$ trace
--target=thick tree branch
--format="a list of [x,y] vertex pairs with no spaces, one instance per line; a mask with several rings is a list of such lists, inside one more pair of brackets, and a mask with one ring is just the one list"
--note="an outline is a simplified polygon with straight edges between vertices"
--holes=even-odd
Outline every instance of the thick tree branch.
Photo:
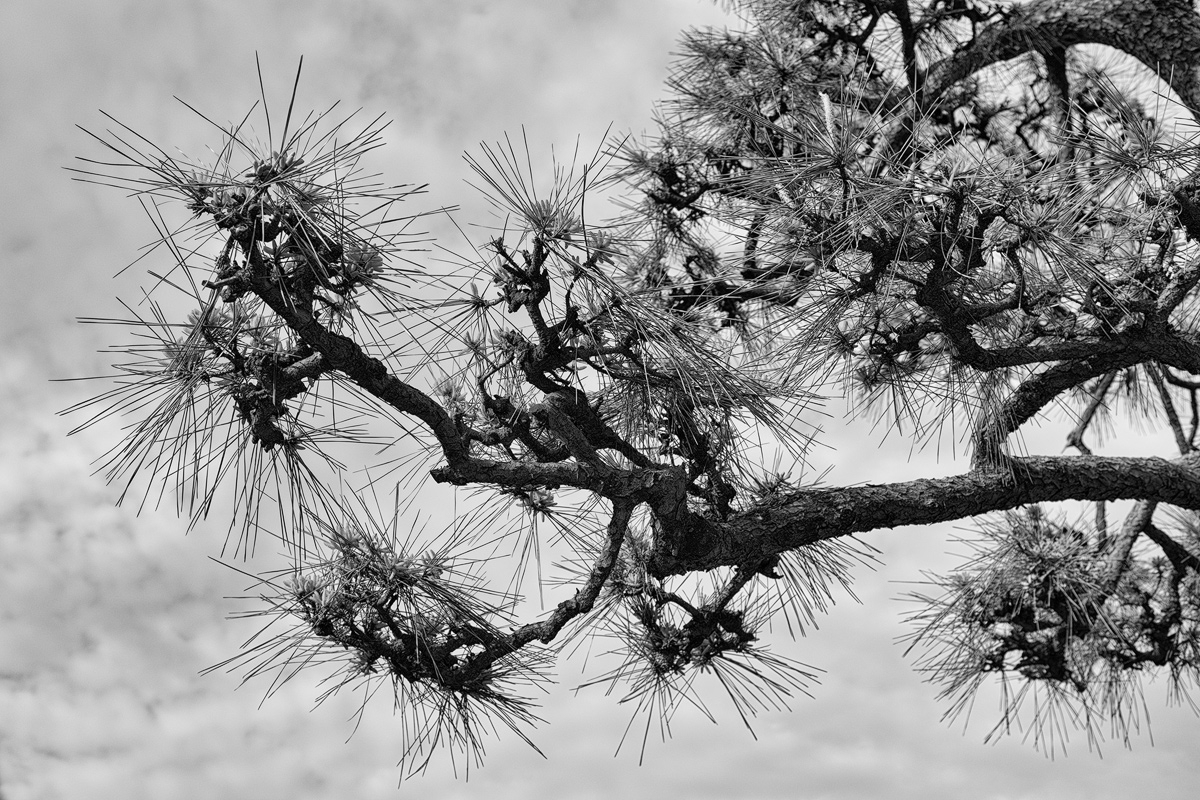
[[1102,374],[1130,366],[1143,360],[1135,351],[1119,350],[1113,353],[1101,355],[1086,360],[1061,362],[1024,380],[998,409],[987,414],[978,424],[972,439],[976,466],[996,462],[1003,457],[1003,445],[1007,437],[1036,415],[1057,396],[1071,388]]
[[802,490],[768,509],[751,509],[722,524],[686,511],[667,519],[659,515],[660,530],[651,561],[653,574],[666,575],[764,561],[770,556],[828,539],[881,528],[938,523],[1034,503],[1068,500],[1107,501],[1133,498],[1200,510],[1200,456],[1193,454],[1179,460],[1084,456],[1009,458],[1006,469],[974,471],[962,475],[889,484]]
[[1200,118],[1200,19],[1186,0],[1076,0],[1066,3],[1055,0],[1038,0],[1016,8],[1002,20],[984,28],[966,48],[932,66],[926,75],[925,96],[932,100],[958,82],[986,67],[1031,52],[1040,52],[1085,44],[1103,44],[1129,54],[1162,77],[1196,116]]

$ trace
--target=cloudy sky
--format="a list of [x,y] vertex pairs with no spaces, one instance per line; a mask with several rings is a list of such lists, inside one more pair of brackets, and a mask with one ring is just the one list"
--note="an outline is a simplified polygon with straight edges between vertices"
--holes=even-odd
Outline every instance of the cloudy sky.
[[[1078,736],[1065,759],[1049,760],[1015,738],[984,746],[991,706],[967,727],[942,724],[935,691],[909,670],[894,642],[904,607],[892,599],[924,568],[946,564],[950,529],[899,531],[867,538],[884,552],[885,567],[857,575],[862,605],[842,602],[810,638],[778,648],[827,671],[813,699],[799,698],[792,711],[759,718],[755,739],[727,712],[720,726],[681,713],[668,742],[652,742],[642,767],[634,750],[612,757],[629,712],[601,692],[547,696],[537,738],[546,760],[510,737],[490,743],[486,767],[464,784],[439,767],[396,790],[399,738],[386,700],[370,708],[352,737],[353,696],[312,707],[318,688],[302,676],[262,704],[263,685],[238,686],[237,675],[197,673],[233,653],[254,627],[224,620],[246,580],[209,559],[221,551],[222,526],[201,526],[189,535],[170,512],[113,507],[118,492],[91,474],[93,461],[111,444],[101,432],[65,438],[73,423],[53,413],[100,387],[49,381],[105,371],[98,330],[74,324],[74,317],[114,315],[116,296],[134,296],[141,266],[114,278],[153,234],[136,203],[111,190],[72,182],[63,170],[76,155],[99,156],[96,145],[75,127],[104,128],[103,108],[154,140],[196,152],[208,131],[171,96],[178,96],[222,120],[237,117],[257,98],[254,53],[263,61],[269,92],[284,97],[298,57],[306,57],[300,104],[321,109],[336,100],[394,119],[379,165],[395,182],[430,182],[429,205],[461,204],[465,222],[484,208],[468,187],[461,153],[526,125],[536,148],[597,142],[609,125],[636,133],[647,129],[677,33],[684,25],[722,23],[724,16],[709,0],[460,0],[326,3],[127,0],[0,0],[0,255],[6,280],[0,319],[0,677],[0,795],[7,800],[54,798],[327,798],[453,797],[948,798],[1193,797],[1199,722],[1187,711],[1163,708],[1162,691],[1148,690],[1155,740],[1140,735],[1131,751],[1110,743],[1099,760]],[[837,482],[956,470],[928,453],[907,464],[905,447],[849,428],[832,439],[839,448]],[[568,664],[561,679],[567,688],[576,676]]]

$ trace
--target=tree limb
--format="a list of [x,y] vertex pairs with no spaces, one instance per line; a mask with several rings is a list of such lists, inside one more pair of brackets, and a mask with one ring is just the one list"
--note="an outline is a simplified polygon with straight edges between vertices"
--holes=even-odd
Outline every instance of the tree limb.
[[924,479],[889,484],[801,490],[770,508],[750,509],[721,524],[690,512],[681,512],[673,518],[657,517],[661,527],[650,562],[653,574],[666,575],[762,561],[772,555],[827,539],[883,528],[943,522],[1034,503],[1068,500],[1109,501],[1134,498],[1200,510],[1200,456],[1194,454],[1178,459],[1077,456],[1008,458],[1006,468],[974,471],[952,477]]
[[1066,3],[1055,0],[1039,0],[1016,8],[1003,19],[984,28],[967,47],[933,65],[926,75],[925,96],[932,100],[960,81],[986,67],[1030,52],[1088,44],[1106,45],[1131,55],[1165,80],[1193,114],[1200,119],[1200,19],[1186,0],[1076,0]]

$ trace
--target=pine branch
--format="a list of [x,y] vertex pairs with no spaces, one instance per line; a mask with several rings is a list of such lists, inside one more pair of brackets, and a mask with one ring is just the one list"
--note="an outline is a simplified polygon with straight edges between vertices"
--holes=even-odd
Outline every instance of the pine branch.
[[971,471],[962,475],[885,484],[799,490],[767,508],[749,509],[722,523],[691,513],[657,517],[662,529],[651,556],[651,571],[657,575],[671,575],[729,565],[761,563],[773,555],[828,539],[877,529],[944,522],[1035,503],[1069,500],[1100,501],[1135,499],[1200,510],[1200,457],[1194,454],[1177,460],[1088,456],[1007,458],[1003,468]]
[[927,97],[936,97],[958,82],[986,67],[1027,53],[1086,44],[1103,44],[1132,55],[1167,82],[1178,94],[1194,115],[1200,117],[1200,68],[1196,56],[1200,49],[1200,20],[1186,0],[1076,0],[1066,3],[1055,0],[1039,0],[1015,8],[1002,19],[987,26],[976,35],[968,47],[931,66],[927,73],[925,88]]

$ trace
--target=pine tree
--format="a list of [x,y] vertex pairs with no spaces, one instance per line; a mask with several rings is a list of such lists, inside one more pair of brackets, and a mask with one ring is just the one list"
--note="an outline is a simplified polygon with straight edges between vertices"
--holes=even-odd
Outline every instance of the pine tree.
[[[536,717],[528,689],[544,682],[564,647],[597,636],[620,658],[591,683],[620,685],[639,713],[667,718],[712,674],[746,719],[812,684],[814,669],[772,653],[763,636],[773,618],[800,632],[827,607],[855,564],[875,557],[855,533],[980,516],[975,557],[952,574],[931,577],[909,636],[918,667],[943,684],[952,712],[965,710],[982,682],[998,676],[1007,693],[999,733],[1024,714],[1049,748],[1070,724],[1125,735],[1140,723],[1140,677],[1164,674],[1184,697],[1200,666],[1200,454],[1197,208],[1200,18],[1184,1],[1046,0],[1017,5],[966,0],[746,0],[731,3],[744,28],[686,33],[655,139],[620,139],[535,181],[528,145],[505,138],[469,162],[509,226],[466,257],[421,251],[419,187],[388,185],[366,170],[385,123],[323,113],[267,119],[264,142],[243,122],[226,126],[212,162],[173,156],[123,125],[97,137],[110,156],[83,167],[81,177],[134,190],[156,223],[164,266],[126,321],[134,336],[115,387],[73,411],[134,420],[103,469],[130,492],[171,492],[195,525],[221,496],[237,498],[232,546],[245,553],[263,531],[288,545],[292,566],[258,577],[256,612],[276,623],[231,662],[284,681],[309,665],[332,665],[335,689],[367,682],[391,687],[406,736],[405,769],[421,770],[439,748],[477,758],[482,736],[498,722],[524,738]],[[960,475],[875,485],[827,486],[804,474],[806,455],[820,439],[810,411],[840,396],[916,445],[963,435],[971,456]],[[1116,458],[1092,453],[1120,411],[1173,433],[1178,454]],[[1020,433],[1028,424],[1066,410],[1072,455],[1020,455]],[[458,517],[431,533],[430,484],[459,487]],[[622,206],[610,220],[590,219],[597,198],[616,195]],[[1071,518],[1062,501],[1086,501],[1088,514]],[[1120,520],[1112,502],[1134,501]]]

